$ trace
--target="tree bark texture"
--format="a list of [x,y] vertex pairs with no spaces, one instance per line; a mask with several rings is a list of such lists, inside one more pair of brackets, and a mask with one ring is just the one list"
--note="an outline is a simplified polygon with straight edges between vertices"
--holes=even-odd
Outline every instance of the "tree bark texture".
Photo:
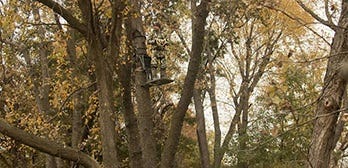
[[312,136],[311,146],[309,152],[309,163],[308,167],[319,168],[325,168],[329,167],[330,159],[331,154],[335,146],[335,142],[334,138],[335,133],[335,129],[337,125],[337,120],[339,115],[339,111],[342,106],[342,102],[347,83],[347,79],[342,75],[343,71],[342,66],[348,62],[347,56],[348,48],[348,2],[344,0],[342,2],[342,8],[341,15],[339,20],[338,27],[335,31],[330,53],[331,57],[329,58],[326,72],[324,80],[324,84],[321,96],[317,105],[316,114],[316,119],[314,123],[314,128]]
[[128,145],[130,165],[131,168],[142,168],[143,166],[142,158],[142,154],[139,137],[140,138],[138,125],[136,116],[134,110],[133,101],[132,103],[131,83],[130,79],[131,73],[131,64],[126,64],[128,65],[122,66],[121,71],[123,72],[120,72],[121,76],[120,76],[123,93],[122,98],[123,107],[123,111],[128,139]]
[[113,107],[113,92],[111,72],[106,68],[107,66],[105,62],[105,57],[101,54],[103,50],[101,48],[97,48],[98,44],[91,41],[89,45],[90,53],[94,59],[96,68],[97,86],[99,90],[98,98],[99,106],[99,120],[101,131],[102,150],[103,160],[103,165],[109,168],[118,167],[119,164],[117,154],[116,140],[115,119]]
[[152,107],[152,103],[149,90],[149,87],[145,87],[144,85],[147,81],[147,77],[143,68],[140,61],[140,57],[147,55],[146,51],[145,36],[143,28],[143,22],[140,16],[139,18],[140,10],[140,6],[138,0],[132,0],[131,5],[133,6],[134,12],[133,17],[130,21],[130,25],[129,25],[131,32],[133,47],[135,50],[136,61],[135,76],[135,86],[136,98],[138,114],[138,119],[140,135],[143,163],[144,167],[149,167],[153,168],[158,166],[158,160],[156,148],[156,142],[154,136],[154,130],[153,115],[154,111]]
[[[132,87],[131,83],[132,69],[131,55],[128,54],[128,56],[125,60],[126,64],[121,64],[119,70],[118,68],[118,73],[120,80],[120,81],[122,88],[122,107],[123,105],[122,111],[124,116],[127,135],[128,141],[128,145],[130,165],[131,168],[141,168],[143,167],[142,156],[142,152],[140,143],[140,139],[137,116],[136,115],[134,110],[134,106],[132,100]],[[128,38],[131,39],[130,36],[131,37],[130,33],[127,34]],[[126,28],[129,29],[129,27]]]

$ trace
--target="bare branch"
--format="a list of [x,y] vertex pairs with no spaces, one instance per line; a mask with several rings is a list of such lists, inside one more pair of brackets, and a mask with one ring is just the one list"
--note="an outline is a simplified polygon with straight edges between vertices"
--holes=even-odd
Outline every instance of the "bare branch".
[[281,31],[276,37],[274,41],[268,45],[266,49],[265,54],[263,57],[258,70],[254,76],[252,82],[249,87],[249,89],[253,90],[256,86],[259,81],[264,73],[265,69],[267,66],[270,60],[270,58],[274,50],[274,47],[275,45],[279,40],[283,33]]
[[54,11],[56,13],[63,17],[70,25],[70,26],[74,28],[84,35],[87,35],[87,27],[71,14],[68,10],[64,8],[60,5],[52,0],[35,0],[43,4]]
[[176,33],[185,49],[188,55],[191,55],[191,51],[187,43],[186,42],[184,37],[180,30],[175,30],[174,32]]
[[313,29],[306,24],[303,20],[297,17],[295,17],[285,11],[278,8],[272,7],[274,6],[264,5],[266,7],[272,10],[278,11],[279,12],[283,14],[289,18],[299,23],[299,24],[303,26],[309,30],[314,34],[323,40],[326,44],[330,45],[330,43],[321,35]]
[[348,54],[348,52],[338,52],[340,53],[328,55],[312,59],[313,60],[302,61],[298,61],[294,63],[309,63],[323,60],[324,59],[325,59],[338,56],[342,56],[344,54]]
[[61,29],[62,31],[62,28],[60,27],[65,26],[70,26],[70,24],[55,23],[37,23],[27,22],[23,22],[26,24],[34,26],[58,26],[60,30]]
[[315,19],[321,23],[329,27],[335,31],[336,31],[338,27],[335,25],[331,23],[330,22],[323,19],[316,14],[310,9],[300,0],[295,0],[300,7],[309,14]]

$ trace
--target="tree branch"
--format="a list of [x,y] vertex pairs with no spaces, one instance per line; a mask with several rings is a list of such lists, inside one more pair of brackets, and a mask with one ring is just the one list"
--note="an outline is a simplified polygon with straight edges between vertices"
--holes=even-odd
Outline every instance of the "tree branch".
[[331,23],[330,22],[323,19],[316,14],[310,9],[300,0],[295,0],[300,7],[309,14],[315,19],[321,23],[329,27],[335,31],[337,30],[337,26]]
[[331,45],[331,43],[326,40],[325,37],[324,37],[317,32],[312,28],[305,23],[301,18],[295,17],[283,10],[269,5],[263,5],[263,6],[272,10],[274,10],[281,13],[291,19],[297,22],[309,30],[314,34],[323,40],[327,45]]
[[48,140],[46,139],[35,136],[28,133],[7,123],[4,119],[0,119],[0,133],[12,138],[17,141],[45,153],[71,161],[77,162],[84,166],[88,168],[99,168],[100,166],[94,159],[86,154],[74,149],[70,147],[64,147],[64,146]]
[[325,12],[327,18],[329,23],[333,25],[334,25],[334,23],[332,19],[332,16],[329,11],[329,0],[324,0]]
[[68,10],[64,8],[60,5],[52,0],[35,0],[41,3],[51,9],[56,13],[63,17],[70,25],[73,29],[74,28],[80,32],[81,34],[86,35],[87,35],[87,27],[71,14]]
[[174,31],[176,33],[180,40],[188,55],[191,55],[191,51],[189,47],[188,48],[188,44],[187,44],[183,35],[179,29],[178,29]]

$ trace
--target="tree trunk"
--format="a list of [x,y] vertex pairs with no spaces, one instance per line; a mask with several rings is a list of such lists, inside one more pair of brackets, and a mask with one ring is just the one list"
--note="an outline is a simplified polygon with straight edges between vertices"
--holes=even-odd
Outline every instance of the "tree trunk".
[[[125,122],[127,136],[128,142],[129,166],[132,168],[141,168],[143,167],[141,147],[139,137],[139,130],[136,116],[132,100],[132,87],[131,83],[132,69],[132,54],[127,54],[121,58],[119,54],[119,50],[121,49],[121,37],[123,20],[123,16],[122,12],[125,6],[124,2],[119,0],[115,0],[112,4],[112,16],[113,20],[111,21],[113,26],[111,29],[111,35],[109,41],[109,50],[110,56],[116,58],[117,68],[116,72],[121,85],[122,95],[122,108],[121,110],[123,114]],[[126,28],[127,38],[131,39],[131,29],[128,23],[126,23]],[[131,43],[128,39],[126,42],[128,48],[131,48]]]
[[142,152],[143,163],[144,167],[154,168],[158,166],[158,160],[156,148],[156,143],[153,130],[154,128],[153,119],[153,115],[154,111],[152,107],[152,103],[149,90],[149,87],[142,86],[147,83],[147,77],[145,73],[145,69],[142,67],[140,59],[143,56],[147,55],[146,51],[145,36],[143,28],[143,23],[141,17],[137,16],[140,14],[140,6],[138,1],[132,0],[131,3],[134,9],[135,14],[132,14],[133,18],[130,20],[130,24],[132,39],[133,46],[135,50],[136,61],[135,76],[135,87],[137,107],[139,113],[138,118],[139,127],[141,144]]
[[143,166],[142,158],[141,145],[140,147],[139,132],[138,125],[136,116],[134,112],[134,108],[132,100],[131,92],[131,85],[130,80],[131,72],[131,68],[129,65],[126,67],[121,68],[125,71],[125,76],[120,78],[125,81],[122,82],[123,92],[122,99],[123,106],[123,110],[125,121],[126,128],[128,139],[128,147],[129,153],[130,167],[133,168],[142,168]]
[[101,136],[103,160],[103,166],[110,168],[117,168],[119,164],[117,155],[116,138],[115,122],[115,117],[113,114],[113,91],[112,78],[110,70],[108,70],[105,60],[105,55],[102,54],[103,52],[99,43],[98,44],[95,40],[91,40],[89,46],[90,53],[94,59],[96,72],[97,82],[97,86],[99,90],[98,98],[99,106],[99,116],[100,114],[99,120],[101,131]]
[[207,49],[208,55],[208,62],[209,68],[208,68],[210,79],[210,88],[208,88],[209,98],[210,96],[211,108],[213,117],[214,127],[214,158],[218,158],[221,146],[221,131],[220,126],[219,115],[217,106],[216,93],[216,86],[215,71],[213,63],[213,59],[214,59],[210,49],[209,48]]
[[120,65],[121,67],[119,70],[119,75],[120,81],[122,88],[122,99],[123,109],[122,109],[125,121],[126,128],[128,139],[128,145],[129,155],[130,167],[133,168],[142,168],[143,166],[142,157],[142,153],[141,151],[139,131],[137,120],[134,110],[134,108],[132,100],[131,76],[131,72],[132,64],[130,61],[130,57],[126,62],[128,62],[124,65]]
[[[78,91],[72,96],[73,104],[73,111],[71,123],[72,127],[71,140],[71,147],[77,150],[81,150],[79,148],[80,143],[83,141],[83,130],[84,130],[82,118],[83,113],[86,109],[86,104],[88,103],[86,99],[85,91]],[[72,29],[71,31],[70,29],[70,37],[67,41],[67,54],[69,58],[71,65],[70,65],[73,70],[72,75],[73,79],[78,78],[80,74],[79,71],[76,53],[76,48],[75,46],[77,41],[76,38],[76,31]],[[73,164],[78,164],[76,163],[70,163]]]
[[[102,34],[98,21],[98,17],[93,12],[92,2],[89,0],[79,0],[78,5],[81,11],[83,22],[76,18],[74,16],[70,11],[66,9],[62,6],[54,1],[50,0],[35,0],[51,8],[55,12],[63,17],[69,24],[73,28],[80,32],[86,39],[88,43],[88,50],[89,54],[94,61],[95,68],[95,72],[97,77],[97,87],[99,90],[98,98],[99,106],[99,112],[100,116],[99,118],[101,133],[103,163],[105,167],[110,168],[118,167],[119,165],[117,154],[116,142],[115,120],[115,116],[113,116],[114,109],[113,104],[113,90],[112,69],[109,68],[107,60],[110,60],[110,55],[105,54],[105,34]],[[110,36],[114,36],[113,34]]]
[[247,87],[246,90],[242,91],[241,101],[239,102],[239,106],[240,106],[242,111],[241,116],[241,122],[238,126],[238,131],[239,135],[238,138],[239,143],[238,162],[237,167],[240,168],[248,168],[247,163],[245,160],[246,158],[245,151],[247,147],[247,126],[248,122],[249,106],[249,96],[250,92]]
[[311,146],[309,152],[309,163],[308,167],[321,168],[325,168],[329,167],[330,157],[335,145],[334,139],[335,129],[340,110],[341,109],[343,96],[346,88],[347,82],[347,78],[344,78],[344,70],[347,70],[341,65],[347,64],[348,60],[346,54],[348,51],[348,33],[346,30],[348,27],[348,2],[344,0],[342,2],[342,10],[337,29],[335,30],[335,34],[331,48],[330,57],[328,62],[326,74],[324,80],[324,84],[321,96],[317,105],[316,114],[316,119],[314,125],[314,130],[313,130]]
[[201,95],[202,95],[202,91],[198,89],[195,89],[194,92],[194,103],[196,112],[197,132],[198,142],[200,154],[201,166],[203,168],[210,168],[210,160],[209,151],[206,133],[205,123],[204,110],[203,103]]
[[114,92],[112,75],[114,71],[110,68],[108,60],[110,60],[111,55],[104,52],[105,47],[103,42],[104,37],[101,33],[100,26],[98,23],[97,17],[94,16],[92,4],[90,0],[79,0],[78,2],[85,22],[89,30],[86,38],[88,42],[88,53],[90,58],[93,59],[95,67],[95,72],[97,80],[98,95],[99,111],[99,119],[101,134],[102,151],[103,161],[103,165],[108,168],[115,168],[119,167],[119,162],[117,153],[116,140],[116,129],[115,131],[116,116],[114,116],[113,93]]
[[[337,150],[336,152],[332,152],[331,155],[330,168],[334,168],[338,167],[338,164],[339,160],[343,158],[343,156],[345,149],[341,149],[344,145],[344,139],[340,144],[338,147],[337,143],[340,139],[342,136],[343,131],[344,133],[344,129],[346,121],[344,119],[345,112],[346,113],[348,112],[344,111],[340,114],[340,115],[338,120],[336,128],[335,127],[334,142],[333,142],[335,145]],[[343,109],[348,109],[348,103],[347,90],[344,94],[343,101]]]
[[189,62],[187,74],[184,81],[183,90],[181,94],[181,97],[173,115],[172,118],[169,131],[169,134],[165,144],[161,159],[161,168],[173,168],[175,160],[175,155],[180,140],[183,123],[186,112],[191,101],[193,95],[194,85],[200,68],[201,62],[201,57],[203,50],[203,44],[205,33],[206,18],[207,18],[209,12],[208,8],[209,4],[209,0],[202,0],[199,6],[196,7],[195,0],[191,5],[193,9],[192,28],[192,50],[191,57]]

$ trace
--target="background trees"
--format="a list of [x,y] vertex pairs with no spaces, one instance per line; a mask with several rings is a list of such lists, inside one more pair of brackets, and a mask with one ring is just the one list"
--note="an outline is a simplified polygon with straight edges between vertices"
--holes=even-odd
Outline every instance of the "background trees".
[[[338,115],[344,108],[345,79],[340,75],[344,61],[344,50],[345,2],[325,1],[317,6],[310,2],[269,0],[247,1],[228,0],[212,1],[151,0],[139,1],[114,0],[104,1],[95,0],[61,1],[46,0],[28,1],[1,1],[0,12],[1,93],[0,104],[0,165],[7,167],[65,167],[81,165],[85,167],[196,167],[303,167],[309,162],[320,168],[322,157],[326,159],[324,168],[331,162],[333,166],[344,166],[346,142],[345,133],[344,114]],[[176,81],[167,85],[149,87],[144,85],[147,80],[140,60],[145,54],[154,58],[158,55],[152,42],[158,40],[167,44],[162,54],[166,56],[167,74]],[[315,21],[319,21],[335,31],[334,43],[330,47],[330,36],[321,33]],[[330,132],[324,136],[331,145],[317,145],[318,135],[326,128]],[[330,60],[323,85],[322,80],[326,58]],[[315,14],[322,11],[326,12],[327,20]],[[321,106],[335,105],[333,110]],[[311,136],[313,144],[310,148]]]

